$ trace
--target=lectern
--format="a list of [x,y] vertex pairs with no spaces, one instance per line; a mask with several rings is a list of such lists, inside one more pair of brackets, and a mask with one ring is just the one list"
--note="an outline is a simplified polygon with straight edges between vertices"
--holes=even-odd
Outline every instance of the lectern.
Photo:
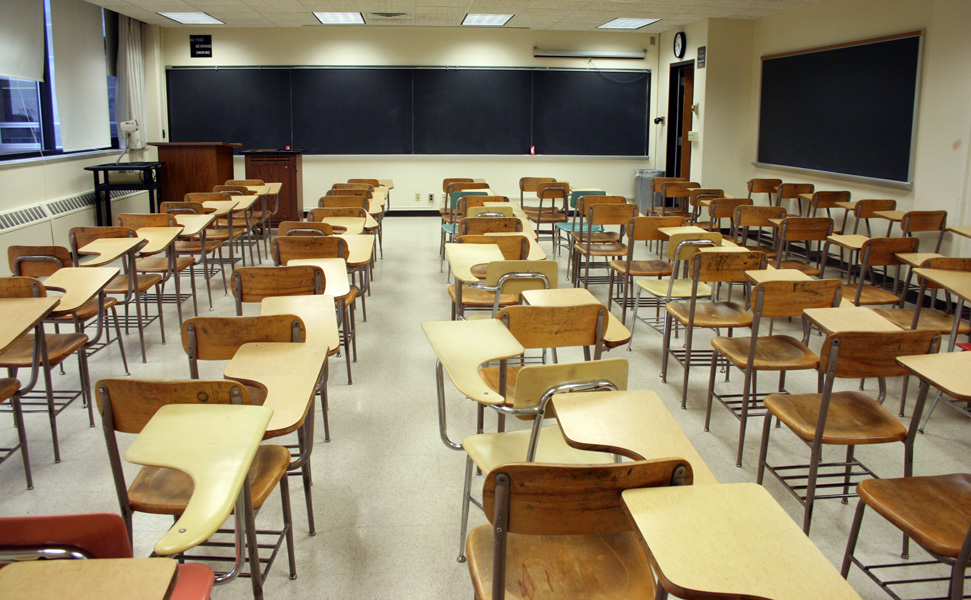
[[279,182],[283,184],[277,199],[278,208],[272,220],[273,226],[277,226],[281,221],[296,221],[303,220],[302,175],[302,149],[284,150],[254,149],[242,151],[245,157],[245,171],[247,179],[260,179],[266,182]]
[[158,147],[158,160],[166,163],[160,172],[161,185],[160,202],[175,201],[183,201],[187,192],[210,192],[214,185],[224,184],[226,180],[234,179],[233,156],[233,149],[242,146],[238,143],[178,142],[169,143],[153,142],[149,144]]

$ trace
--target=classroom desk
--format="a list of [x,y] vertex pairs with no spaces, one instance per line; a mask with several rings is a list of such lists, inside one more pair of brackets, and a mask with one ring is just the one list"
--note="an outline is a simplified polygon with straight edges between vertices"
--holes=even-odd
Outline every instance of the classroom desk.
[[762,486],[752,483],[631,489],[621,493],[629,515],[643,539],[658,577],[658,599],[666,598],[668,593],[682,598],[708,597],[723,593],[725,598],[770,598],[777,600],[828,599],[859,599],[858,595],[822,553]]
[[48,290],[63,292],[62,296],[57,297],[60,301],[55,310],[51,312],[50,317],[65,317],[69,316],[79,309],[102,291],[120,271],[115,267],[62,267],[49,276],[43,283]]
[[885,219],[889,222],[886,236],[889,237],[891,233],[893,225],[902,221],[906,211],[894,210],[887,210],[885,211],[874,211],[874,216]]
[[834,333],[849,331],[856,332],[885,332],[900,331],[899,327],[867,307],[859,307],[851,305],[837,307],[805,309],[803,313],[806,318],[826,335]]
[[687,234],[710,233],[709,231],[700,227],[693,225],[687,226],[663,227],[658,229],[658,232],[668,237],[669,238],[678,234]]
[[153,551],[162,556],[172,556],[194,547],[206,540],[224,523],[238,503],[243,484],[274,411],[268,406],[171,404],[160,407],[125,452],[125,460],[135,464],[176,469],[189,475],[195,485],[185,509],[174,524],[155,544]]
[[947,227],[947,231],[949,231],[966,238],[971,238],[971,225],[967,226],[951,226]]
[[[525,303],[534,306],[572,306],[592,304],[603,305],[587,288],[554,288],[552,289],[539,289],[523,291],[521,295]],[[604,336],[604,344],[606,348],[613,348],[628,343],[632,335],[624,324],[619,320],[608,310]]]
[[44,598],[69,598],[73,600],[125,600],[136,597],[143,600],[167,600],[174,588],[177,575],[177,561],[167,558],[118,558],[112,559],[66,560],[43,560],[14,563],[0,570],[0,600],[32,600]]
[[[237,206],[238,202],[237,200],[211,200],[209,201],[203,202],[203,207],[211,211],[217,217],[224,217]],[[237,197],[242,198],[242,196],[238,196]]]
[[177,224],[182,227],[181,237],[193,237],[201,235],[204,230],[215,221],[216,217],[215,213],[210,213],[206,214],[177,214],[173,215]]
[[59,303],[60,299],[56,297],[47,297],[45,298],[0,298],[0,313],[3,317],[0,321],[0,351],[8,347],[27,331],[36,326],[53,311]]
[[446,259],[448,260],[451,272],[455,279],[455,293],[456,315],[460,320],[464,314],[462,302],[462,284],[474,284],[482,281],[473,274],[472,267],[490,262],[504,260],[504,256],[497,246],[492,244],[473,244],[445,243],[445,249]]
[[[937,396],[934,404],[928,412],[919,428],[921,432],[936,407],[937,402],[942,400],[963,414],[971,416],[967,403],[971,401],[971,388],[967,374],[971,368],[971,352],[940,352],[942,353],[898,357],[897,362],[908,371],[920,379],[921,383],[915,412],[922,408],[928,389],[932,386],[944,393]],[[944,394],[952,398],[947,398]]]
[[372,262],[374,254],[375,236],[370,234],[338,234],[337,236],[347,241],[349,253],[347,257],[345,257],[348,268],[353,268],[364,267]]
[[99,238],[78,249],[78,255],[96,255],[86,261],[82,262],[77,266],[88,267],[100,267],[111,263],[125,255],[139,250],[149,242],[145,239],[134,237],[126,238]]
[[971,273],[941,269],[915,268],[911,272],[924,279],[920,288],[920,293],[914,313],[914,323],[918,322],[923,302],[923,298],[926,288],[927,282],[935,284],[956,295],[957,299],[955,310],[955,315],[947,350],[949,352],[953,350],[956,343],[961,314],[965,302],[971,300]]
[[257,195],[266,195],[271,194],[270,185],[265,183],[262,185],[252,185],[244,186],[248,190],[255,193]]
[[746,277],[751,281],[756,284],[773,281],[809,281],[815,279],[798,269],[778,269],[770,266],[766,269],[745,271]]
[[339,227],[344,229],[344,233],[348,235],[358,235],[362,234],[366,226],[366,219],[359,217],[327,217],[319,221],[330,225],[336,229]]
[[425,321],[421,326],[437,357],[436,366],[436,384],[441,438],[446,447],[455,450],[463,450],[462,445],[448,438],[443,373],[447,373],[453,384],[464,396],[483,404],[504,404],[505,398],[489,387],[479,373],[480,366],[489,361],[501,361],[521,355],[526,350],[497,318],[466,321]]
[[560,430],[569,445],[579,449],[613,453],[637,460],[677,457],[685,459],[692,467],[694,485],[718,484],[717,480],[683,432],[656,393],[644,390],[629,391],[588,392],[573,394],[556,394],[552,400]]
[[147,243],[139,249],[139,254],[143,256],[160,253],[168,249],[178,236],[182,234],[183,230],[182,226],[174,227],[143,227],[136,230],[138,237],[145,239]]
[[330,352],[336,351],[340,345],[339,331],[336,316],[336,306],[334,297],[329,295],[308,295],[304,296],[278,296],[264,298],[261,302],[260,315],[292,314],[300,317],[306,327],[306,343],[323,344],[328,346]]

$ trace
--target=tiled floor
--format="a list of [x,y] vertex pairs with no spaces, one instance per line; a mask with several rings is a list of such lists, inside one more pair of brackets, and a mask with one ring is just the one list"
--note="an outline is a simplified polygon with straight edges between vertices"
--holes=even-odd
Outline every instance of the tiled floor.
[[[353,366],[354,386],[347,386],[343,359],[332,358],[330,384],[332,442],[325,445],[319,425],[313,460],[316,537],[307,536],[305,510],[298,480],[291,479],[299,579],[288,581],[284,562],[277,563],[266,584],[267,598],[469,598],[472,594],[466,567],[456,561],[464,455],[445,448],[438,438],[434,372],[435,358],[419,326],[422,321],[450,318],[444,275],[438,272],[438,218],[388,218],[385,222],[385,259],[378,261],[372,296],[368,300],[368,323],[361,323],[358,310],[358,362]],[[85,411],[74,405],[58,419],[64,461],[53,465],[49,431],[44,414],[27,416],[36,489],[26,492],[19,455],[0,467],[0,515],[118,511],[101,428],[89,429]],[[656,390],[721,482],[753,482],[755,478],[761,419],[749,425],[744,469],[734,467],[737,421],[716,405],[710,433],[702,432],[707,368],[693,369],[686,411],[679,410],[681,367],[672,366],[668,384],[659,382],[661,334],[639,325],[631,353],[620,347],[608,355],[631,360],[630,388]],[[916,474],[967,471],[968,419],[942,407],[934,416],[926,434],[917,439]],[[125,339],[133,378],[188,378],[188,365],[177,334],[175,307],[166,305],[167,345],[161,345],[157,324],[148,328],[148,364],[141,364],[134,333]],[[831,500],[817,505],[811,538],[836,565],[840,562],[856,500],[846,506]],[[867,518],[859,549],[865,556],[890,562],[899,546],[899,536],[877,519]],[[857,454],[885,476],[901,475],[903,448],[898,446],[861,448]],[[449,387],[449,427],[458,437],[473,430],[474,406]],[[172,521],[138,514],[135,519],[136,555],[148,555],[154,540]],[[93,380],[122,374],[116,349],[94,356],[90,367]],[[770,452],[808,459],[808,451],[791,433],[777,431]],[[792,516],[801,522],[801,506],[779,486],[770,481],[766,487]],[[238,581],[215,589],[214,598],[251,598],[248,581]],[[855,570],[850,580],[864,598],[886,598],[885,594]],[[790,391],[812,391],[816,375],[805,373],[789,376]],[[269,527],[280,520],[276,493],[258,519]],[[232,298],[223,296],[218,278],[215,315],[234,315]],[[205,364],[202,376],[220,378],[224,364]],[[0,445],[16,440],[9,419],[0,433]],[[68,375],[55,375],[55,381],[74,381],[76,366],[68,365]],[[900,383],[891,384],[889,401],[895,410]],[[472,508],[472,526],[485,523],[484,515]],[[581,360],[580,353],[562,353],[559,360]],[[733,372],[730,386],[740,387],[741,375]],[[707,333],[695,338],[699,347],[707,347]],[[606,286],[597,286],[594,293],[605,299]],[[774,386],[773,377],[764,377],[763,386]],[[561,259],[561,278],[565,281],[565,257]],[[776,331],[794,326],[780,322]],[[911,383],[911,400],[916,394],[916,384]],[[858,383],[845,382],[846,390]]]

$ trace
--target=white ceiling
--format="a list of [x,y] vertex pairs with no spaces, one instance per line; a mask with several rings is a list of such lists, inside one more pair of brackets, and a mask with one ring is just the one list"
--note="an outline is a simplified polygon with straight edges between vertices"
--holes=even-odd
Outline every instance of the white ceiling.
[[[644,33],[657,33],[679,28],[684,25],[708,18],[755,19],[818,0],[88,0],[93,3],[151,24],[167,27],[185,27],[155,13],[164,12],[203,11],[224,22],[228,27],[279,27],[320,26],[313,11],[361,12],[369,26],[417,26],[450,27],[459,26],[466,13],[495,13],[516,15],[504,27],[539,30],[592,31],[602,24],[618,17],[659,18],[659,22],[637,31]],[[405,13],[397,17],[382,16],[375,13]]]

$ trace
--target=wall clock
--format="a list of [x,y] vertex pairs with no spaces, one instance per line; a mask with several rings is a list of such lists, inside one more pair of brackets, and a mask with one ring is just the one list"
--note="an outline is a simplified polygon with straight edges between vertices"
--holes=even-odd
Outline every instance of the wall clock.
[[686,48],[686,37],[684,32],[679,32],[675,34],[673,45],[673,49],[675,57],[679,59],[683,58],[685,54]]

